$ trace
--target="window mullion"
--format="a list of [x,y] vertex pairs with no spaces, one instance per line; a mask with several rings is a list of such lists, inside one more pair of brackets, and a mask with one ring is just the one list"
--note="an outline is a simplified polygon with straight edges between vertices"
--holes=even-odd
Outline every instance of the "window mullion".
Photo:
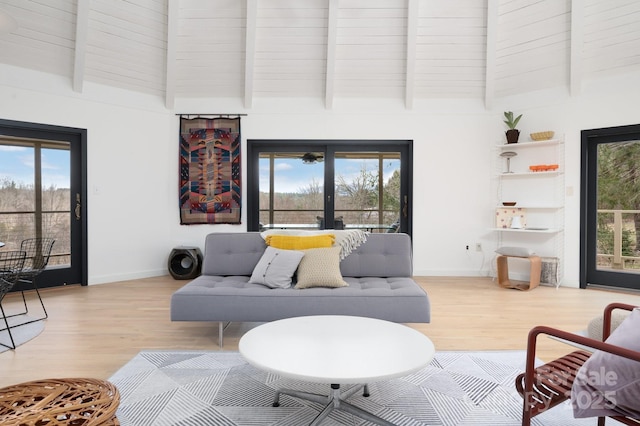
[[35,215],[34,219],[35,227],[35,236],[38,238],[42,238],[43,234],[43,227],[42,229],[43,222],[42,213],[43,209],[42,204],[42,148],[41,143],[34,143],[34,177]]

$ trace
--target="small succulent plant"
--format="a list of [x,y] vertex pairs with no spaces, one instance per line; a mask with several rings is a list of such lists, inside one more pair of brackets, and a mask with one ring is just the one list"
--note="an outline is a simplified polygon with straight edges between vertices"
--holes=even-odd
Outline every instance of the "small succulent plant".
[[504,122],[508,127],[510,129],[515,129],[518,123],[522,117],[522,113],[514,119],[514,115],[512,111],[508,111],[503,113],[506,119],[505,118]]

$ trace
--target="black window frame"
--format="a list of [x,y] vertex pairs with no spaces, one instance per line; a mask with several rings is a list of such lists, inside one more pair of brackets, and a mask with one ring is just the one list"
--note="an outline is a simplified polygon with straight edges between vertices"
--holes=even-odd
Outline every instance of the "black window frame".
[[640,276],[636,274],[598,270],[596,266],[597,240],[597,175],[598,145],[602,144],[640,140],[640,124],[591,129],[581,131],[581,175],[580,180],[581,186],[580,209],[580,262],[579,285],[583,289],[590,285],[596,285],[632,289],[640,289],[639,281]]
[[260,231],[259,192],[259,159],[260,153],[269,152],[323,152],[325,156],[325,172],[324,176],[325,200],[324,205],[326,220],[326,226],[329,228],[333,226],[333,202],[328,200],[334,200],[334,160],[336,152],[368,152],[372,151],[401,153],[401,208],[401,223],[400,228],[402,232],[412,236],[412,170],[413,140],[332,140],[280,139],[247,139],[247,230],[251,232]]

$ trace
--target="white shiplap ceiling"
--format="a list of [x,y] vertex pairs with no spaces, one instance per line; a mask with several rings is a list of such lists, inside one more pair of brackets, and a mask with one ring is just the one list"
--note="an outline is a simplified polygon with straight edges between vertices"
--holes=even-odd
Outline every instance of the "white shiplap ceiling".
[[451,98],[480,99],[489,104],[496,98],[540,89],[566,86],[573,94],[579,92],[583,80],[615,74],[640,72],[640,1],[636,0],[0,0],[0,19],[3,12],[16,24],[9,32],[0,30],[0,63],[67,76],[79,93],[86,81],[161,96],[170,109],[176,98],[193,97],[240,98],[249,109],[255,97],[315,97],[323,100],[330,109],[335,98],[387,98],[403,100],[409,109],[416,99]]

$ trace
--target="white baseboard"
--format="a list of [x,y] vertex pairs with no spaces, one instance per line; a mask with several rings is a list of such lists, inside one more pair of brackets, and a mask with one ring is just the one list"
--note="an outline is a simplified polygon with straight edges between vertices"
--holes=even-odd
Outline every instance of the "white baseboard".
[[132,273],[114,274],[105,275],[99,276],[89,276],[89,285],[92,285],[109,283],[155,277],[169,275],[168,271],[165,269],[160,269],[158,270],[152,270]]

